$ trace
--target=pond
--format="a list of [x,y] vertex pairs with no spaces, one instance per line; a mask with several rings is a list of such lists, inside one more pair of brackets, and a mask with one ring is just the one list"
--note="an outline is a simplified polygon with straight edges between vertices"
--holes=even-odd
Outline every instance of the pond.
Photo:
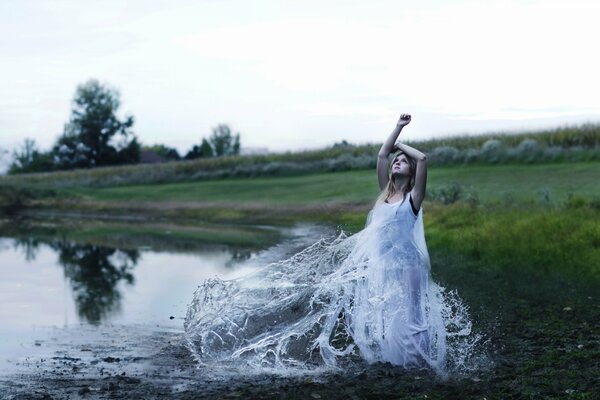
[[82,335],[88,336],[117,326],[122,330],[133,326],[124,335],[156,328],[165,331],[182,332],[185,313],[197,286],[207,278],[216,277],[231,279],[245,274],[276,258],[284,256],[333,232],[330,228],[313,225],[299,225],[292,228],[277,228],[285,239],[282,243],[260,248],[250,245],[226,245],[198,243],[195,248],[188,245],[184,251],[174,240],[171,247],[166,239],[158,249],[150,243],[138,242],[136,246],[112,247],[88,241],[67,240],[62,236],[36,235],[36,231],[19,231],[17,235],[0,237],[1,280],[0,285],[0,372],[8,373],[15,370],[33,356],[57,350],[50,340],[58,335],[68,335],[70,340]]

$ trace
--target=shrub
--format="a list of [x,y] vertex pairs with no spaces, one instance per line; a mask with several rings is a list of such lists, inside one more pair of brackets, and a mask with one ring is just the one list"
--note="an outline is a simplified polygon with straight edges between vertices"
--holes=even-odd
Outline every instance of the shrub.
[[569,193],[565,205],[566,208],[571,209],[582,209],[587,207],[588,205],[588,200],[582,196],[574,195],[571,193]]
[[482,159],[483,160],[490,163],[495,163],[499,162],[502,158],[504,151],[503,145],[501,141],[496,139],[489,139],[482,145],[480,154]]
[[600,197],[593,197],[589,202],[589,207],[592,209],[596,210],[600,210]]
[[456,148],[448,146],[438,147],[434,148],[429,157],[431,158],[432,162],[442,164],[450,164],[454,162],[459,159],[459,152]]
[[463,159],[464,163],[470,163],[477,162],[480,158],[480,151],[477,149],[465,149]]
[[537,189],[536,194],[538,198],[539,203],[543,205],[550,205],[551,203],[551,195],[550,190],[546,187],[541,187]]
[[443,185],[437,188],[429,190],[427,196],[430,200],[443,203],[444,204],[451,204],[456,202],[464,197],[464,188],[462,184],[456,183],[450,183],[452,184]]
[[547,146],[543,151],[543,159],[555,161],[563,158],[564,156],[564,151],[562,147],[558,146]]
[[11,185],[0,185],[0,214],[11,215],[18,213],[21,209],[25,208],[32,199],[37,198],[54,196],[57,194],[52,190],[45,190],[29,188],[25,188]]
[[516,149],[516,154],[519,159],[526,162],[532,162],[539,158],[542,152],[541,148],[539,144],[536,140],[532,139],[525,139],[520,143]]

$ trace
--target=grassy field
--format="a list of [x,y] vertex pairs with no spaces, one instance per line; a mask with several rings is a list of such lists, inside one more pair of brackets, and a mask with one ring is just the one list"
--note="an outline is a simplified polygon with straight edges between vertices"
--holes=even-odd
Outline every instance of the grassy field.
[[[298,204],[327,202],[368,203],[374,201],[378,192],[375,170],[315,174],[291,177],[252,178],[151,185],[139,185],[105,188],[83,188],[65,189],[68,193],[81,195],[90,200],[103,201],[141,201],[218,202],[225,203]],[[483,202],[512,199],[522,202],[544,200],[543,192],[547,193],[551,202],[564,202],[570,194],[591,198],[600,196],[600,162],[587,163],[445,167],[429,168],[428,190],[435,190],[454,183],[462,185],[467,193],[475,194]]]

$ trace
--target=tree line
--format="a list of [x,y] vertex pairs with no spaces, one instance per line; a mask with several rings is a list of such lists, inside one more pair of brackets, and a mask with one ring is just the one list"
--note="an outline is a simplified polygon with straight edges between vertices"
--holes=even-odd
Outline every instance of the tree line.
[[33,139],[26,138],[21,147],[13,152],[12,162],[9,168],[9,174],[63,170],[139,163],[143,151],[155,152],[163,160],[189,160],[206,157],[215,157],[240,154],[240,133],[234,135],[228,125],[220,124],[213,128],[210,136],[202,139],[200,145],[195,145],[183,156],[174,148],[161,144],[142,146],[132,130],[135,120],[130,114],[121,119],[116,116],[121,103],[119,90],[93,79],[78,86],[73,100],[70,118],[64,127],[63,132],[49,151],[40,150]]

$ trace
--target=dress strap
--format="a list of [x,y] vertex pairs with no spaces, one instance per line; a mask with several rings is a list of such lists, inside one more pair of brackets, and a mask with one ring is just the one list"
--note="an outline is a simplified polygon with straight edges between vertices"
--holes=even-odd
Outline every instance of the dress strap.
[[416,217],[418,215],[418,211],[415,206],[413,202],[413,200],[411,195],[409,192],[409,201],[413,212]]

